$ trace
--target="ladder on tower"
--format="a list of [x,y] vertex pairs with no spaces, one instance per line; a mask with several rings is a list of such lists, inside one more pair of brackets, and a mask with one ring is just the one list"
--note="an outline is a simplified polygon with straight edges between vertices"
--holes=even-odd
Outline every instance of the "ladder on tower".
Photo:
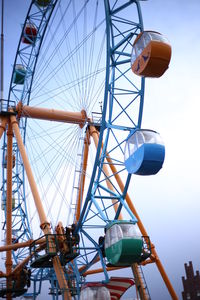
[[138,293],[140,298],[138,299],[145,300],[151,300],[150,294],[148,289],[147,285],[142,268],[141,266],[135,263],[131,266],[134,276],[136,288],[136,292]]
[[[73,224],[75,221],[75,214],[77,207],[77,196],[79,192],[79,183],[81,174],[82,166],[83,155],[84,141],[84,137],[80,137],[79,140],[79,149],[83,150],[79,153],[77,153],[77,157],[75,165],[75,170],[73,184],[73,189],[71,199],[71,205],[70,203],[71,211],[71,215],[74,216],[73,220]],[[68,223],[70,223],[69,221],[68,219]]]
[[[84,147],[85,142],[86,144],[87,138],[87,129],[86,129],[84,137],[80,137],[79,142],[79,149],[83,150],[81,152],[77,154],[77,157],[75,167],[76,165],[74,180],[73,185],[73,189],[70,207],[71,205],[71,210],[72,216],[74,212],[74,216],[73,223],[76,223],[76,214],[75,214],[77,207],[77,197],[79,193],[81,193],[80,189],[85,188],[81,186],[80,182],[84,171],[83,172],[83,167]],[[101,126],[102,120],[102,107],[100,102],[100,108],[101,112],[92,112],[92,123],[99,132]]]

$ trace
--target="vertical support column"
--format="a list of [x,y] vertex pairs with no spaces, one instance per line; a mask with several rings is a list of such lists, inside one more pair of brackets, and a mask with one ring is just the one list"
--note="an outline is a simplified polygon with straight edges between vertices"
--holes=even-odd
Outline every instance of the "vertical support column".
[[4,85],[4,0],[2,0],[1,11],[1,62],[0,67],[1,65],[0,77],[1,93],[1,98],[3,101]]
[[34,200],[37,210],[40,220],[41,225],[40,225],[42,229],[45,234],[49,234],[51,233],[50,226],[49,222],[48,222],[39,194],[34,178],[29,161],[26,152],[21,136],[16,118],[14,115],[9,118],[11,118],[11,122],[13,129],[17,142],[18,147],[21,155],[28,179],[31,190]]
[[70,300],[72,299],[68,286],[67,281],[66,281],[64,273],[59,259],[58,256],[54,256],[52,260],[53,260],[53,265],[56,275],[56,276],[58,280],[59,286],[61,290],[63,295],[63,299],[66,300]]
[[134,276],[136,288],[136,292],[137,291],[139,295],[141,300],[150,300],[150,299],[146,291],[143,279],[140,272],[139,267],[136,263],[134,264],[132,264],[131,268]]
[[[10,118],[11,118],[11,122],[12,126],[17,142],[18,147],[21,155],[28,179],[31,190],[37,210],[40,220],[41,225],[40,226],[44,233],[45,234],[51,234],[51,229],[44,210],[39,194],[32,172],[31,168],[21,136],[16,118],[13,114]],[[53,259],[53,264],[54,268],[59,284],[60,288],[63,290],[64,300],[72,299],[69,291],[67,281],[66,281],[64,272],[59,259],[57,255]],[[50,239],[50,247],[54,248],[55,247],[55,243]]]
[[[12,242],[12,152],[13,138],[13,134],[12,129],[10,121],[8,125],[7,138],[7,185],[6,206],[6,244],[11,246]],[[8,276],[11,274],[12,270],[12,252],[13,251],[9,250],[6,253],[6,263],[5,261],[6,269],[6,275]],[[9,277],[7,279],[7,289],[12,289],[12,283]],[[7,293],[7,300],[11,300],[11,293]]]
[[84,145],[83,160],[81,170],[81,174],[79,180],[78,193],[76,211],[75,219],[75,223],[77,223],[80,217],[80,214],[82,205],[83,193],[84,193],[85,179],[87,166],[89,149],[90,142],[90,138],[89,131],[87,128],[86,133],[84,140]]
[[7,118],[1,118],[0,129],[0,140],[3,134],[6,129],[6,126],[8,122]]

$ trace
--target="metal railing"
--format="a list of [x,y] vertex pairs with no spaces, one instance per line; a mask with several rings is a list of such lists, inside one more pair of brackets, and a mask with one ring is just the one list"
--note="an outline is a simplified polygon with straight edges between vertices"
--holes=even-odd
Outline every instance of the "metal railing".
[[[16,105],[15,101],[8,100],[4,99],[0,99],[0,113],[11,113],[16,112]],[[12,111],[12,112],[10,111],[11,109]]]

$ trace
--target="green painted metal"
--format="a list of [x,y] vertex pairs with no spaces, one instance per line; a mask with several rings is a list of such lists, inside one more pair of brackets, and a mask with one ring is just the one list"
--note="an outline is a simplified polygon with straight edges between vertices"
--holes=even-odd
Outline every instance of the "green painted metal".
[[139,238],[124,238],[105,249],[106,256],[110,264],[117,266],[127,266],[140,261],[143,245],[143,241],[141,237],[137,237]]

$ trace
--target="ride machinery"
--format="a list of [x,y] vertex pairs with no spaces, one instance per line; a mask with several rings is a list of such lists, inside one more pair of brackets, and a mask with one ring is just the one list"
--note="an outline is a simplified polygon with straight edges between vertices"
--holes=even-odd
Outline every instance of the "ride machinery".
[[144,176],[158,174],[164,162],[165,148],[159,134],[153,130],[141,128],[144,98],[145,77],[160,77],[168,69],[171,53],[171,48],[168,42],[160,33],[153,31],[144,31],[139,0],[78,0],[32,0],[23,26],[14,64],[8,99],[1,99],[1,117],[0,134],[3,145],[2,168],[1,208],[4,215],[3,229],[5,234],[4,243],[0,248],[5,262],[5,270],[1,270],[0,297],[11,299],[19,296],[36,298],[40,294],[43,281],[48,281],[50,285],[49,294],[56,300],[60,295],[65,299],[109,299],[112,295],[109,290],[118,281],[133,285],[132,279],[111,277],[109,274],[128,267],[132,269],[135,285],[140,299],[151,299],[140,267],[154,262],[157,267],[172,299],[178,299],[151,240],[146,231],[128,193],[128,188],[132,174]]

